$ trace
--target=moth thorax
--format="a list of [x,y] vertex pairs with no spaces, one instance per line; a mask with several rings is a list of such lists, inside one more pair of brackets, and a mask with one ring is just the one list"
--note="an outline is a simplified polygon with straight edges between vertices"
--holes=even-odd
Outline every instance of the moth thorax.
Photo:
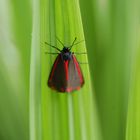
[[68,53],[63,53],[63,55],[62,56],[64,61],[71,60],[72,58],[71,52],[66,52]]

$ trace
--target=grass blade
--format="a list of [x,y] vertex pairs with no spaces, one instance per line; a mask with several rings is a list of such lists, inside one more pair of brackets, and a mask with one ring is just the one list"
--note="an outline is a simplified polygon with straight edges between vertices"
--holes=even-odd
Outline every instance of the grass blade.
[[[81,65],[85,78],[86,83],[84,87],[80,91],[76,91],[71,94],[60,94],[48,88],[47,83],[47,79],[51,69],[53,63],[55,59],[55,56],[47,55],[44,54],[44,49],[49,52],[56,52],[53,48],[43,45],[42,54],[42,110],[43,138],[45,140],[60,140],[64,139],[69,140],[95,140],[93,139],[100,140],[100,133],[99,126],[97,118],[96,105],[94,98],[94,93],[91,87],[90,73],[89,70],[88,65]],[[77,0],[67,1],[69,0],[41,0],[41,14],[40,12],[41,20],[41,41],[42,45],[46,41],[51,44],[56,46],[60,49],[62,49],[62,45],[59,44],[56,40],[56,36],[66,45],[71,45],[71,44],[75,37],[77,37],[79,42],[84,39],[84,37],[82,24],[79,5],[79,1]],[[86,52],[85,42],[74,46],[72,51],[79,52]],[[86,55],[76,56],[80,62],[88,62]]]

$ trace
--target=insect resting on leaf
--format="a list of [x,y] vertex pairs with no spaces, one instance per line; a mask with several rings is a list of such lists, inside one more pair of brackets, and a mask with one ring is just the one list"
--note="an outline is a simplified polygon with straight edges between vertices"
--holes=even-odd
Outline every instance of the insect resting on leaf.
[[[57,38],[58,41],[62,44],[63,48],[62,50],[61,50],[55,46],[52,45],[46,42],[44,43],[56,49],[56,50],[60,52],[58,53],[45,52],[48,54],[57,54],[57,56],[54,63],[50,73],[48,81],[48,85],[50,88],[55,90],[59,92],[71,92],[75,90],[79,90],[84,84],[84,78],[79,64],[74,54],[74,52],[71,52],[71,50],[73,46],[78,44],[83,41],[76,42],[75,44],[76,38],[74,40],[72,44],[68,47],[66,46]],[[85,53],[76,53],[79,54],[87,54]]]

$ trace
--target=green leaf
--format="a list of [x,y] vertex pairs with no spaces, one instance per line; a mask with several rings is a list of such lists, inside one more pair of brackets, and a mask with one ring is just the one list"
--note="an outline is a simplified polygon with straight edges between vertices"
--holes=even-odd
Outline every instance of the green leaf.
[[[84,35],[83,30],[79,5],[78,0],[74,0],[70,1],[66,0],[60,1],[62,0],[41,0],[40,10],[40,14],[41,22],[40,20],[41,34],[41,46],[43,47],[41,50],[41,85],[42,93],[41,97],[42,115],[41,113],[42,119],[42,136],[43,140],[60,140],[64,139],[69,140],[97,140],[101,139],[100,131],[97,117],[96,104],[94,96],[95,96],[91,86],[91,82],[89,68],[88,64],[86,65],[81,65],[85,79],[85,84],[83,88],[70,94],[63,93],[58,93],[54,91],[47,86],[47,82],[49,74],[56,56],[46,55],[44,51],[53,52],[57,51],[45,45],[45,41],[62,49],[62,45],[57,42],[56,35],[66,46],[71,44],[76,36],[79,42],[84,39]],[[86,52],[86,46],[84,42],[74,47],[72,51],[77,52]],[[80,62],[88,62],[87,55],[78,55],[77,58]]]
[[87,48],[89,56],[89,62],[91,70],[91,77],[94,81],[93,85],[95,89],[96,95],[96,99],[99,112],[99,116],[101,124],[102,133],[104,140],[124,140],[126,136],[126,123],[128,104],[129,91],[133,83],[132,81],[130,82],[133,67],[132,63],[133,63],[132,59],[135,55],[134,51],[136,46],[136,40],[138,40],[139,36],[136,31],[139,30],[139,0],[131,1],[132,0],[124,1],[121,0],[109,1],[91,0],[88,2],[84,0],[81,0],[81,9],[86,42],[89,47]]
[[32,37],[31,52],[30,69],[30,89],[29,106],[30,109],[29,112],[30,117],[29,115],[30,123],[29,121],[30,129],[30,140],[42,140],[41,129],[41,72],[40,49],[40,22],[39,2],[40,1],[37,0],[33,1],[33,22]]
[[128,104],[128,114],[127,119],[126,136],[126,140],[139,140],[140,138],[140,109],[139,111],[140,103],[140,62],[140,51],[139,34],[139,29],[135,37],[135,46],[137,46],[138,47],[134,47],[133,53],[132,64],[132,73],[130,84],[131,82]]
[[[29,59],[30,46],[31,22],[31,12],[28,6],[30,6],[29,2],[27,1],[21,1],[20,4],[25,6],[24,9],[16,9],[18,8],[15,0],[13,0],[11,5],[11,1],[3,0],[5,1],[0,1],[0,139],[3,140],[27,140],[28,138],[29,133],[28,126],[28,94],[29,80],[27,80],[29,75],[29,63],[28,59]],[[16,16],[17,20],[14,19],[15,13],[19,15],[17,16],[21,18],[20,22]],[[25,22],[25,18],[28,23],[28,28],[27,26],[23,26]],[[15,32],[15,25],[19,25]],[[27,9],[28,15],[24,13]],[[24,37],[23,34],[23,29],[24,31]]]

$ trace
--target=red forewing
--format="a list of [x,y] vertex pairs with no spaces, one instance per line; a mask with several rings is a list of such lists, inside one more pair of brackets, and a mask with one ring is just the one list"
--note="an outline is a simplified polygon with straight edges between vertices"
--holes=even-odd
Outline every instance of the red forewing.
[[62,54],[60,53],[57,57],[53,65],[49,78],[48,82],[48,86],[60,92],[72,92],[72,91],[80,89],[83,85],[84,84],[84,80],[82,72],[77,60],[75,56],[73,55],[72,54],[72,59],[65,61],[62,59]]
[[62,86],[63,87],[66,87],[66,83],[65,74],[64,66],[61,56],[61,54],[59,54],[56,59],[53,65],[49,78],[48,82],[48,86],[59,91],[61,91]]

